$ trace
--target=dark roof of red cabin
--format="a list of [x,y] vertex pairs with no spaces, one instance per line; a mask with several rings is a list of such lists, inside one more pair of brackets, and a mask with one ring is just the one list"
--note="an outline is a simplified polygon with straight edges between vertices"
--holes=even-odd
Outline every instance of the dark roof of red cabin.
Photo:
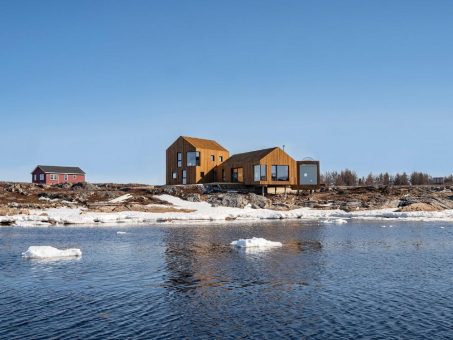
[[55,166],[42,165],[38,165],[33,172],[38,168],[42,170],[43,172],[48,173],[54,173],[73,174],[85,174],[85,172],[78,167]]

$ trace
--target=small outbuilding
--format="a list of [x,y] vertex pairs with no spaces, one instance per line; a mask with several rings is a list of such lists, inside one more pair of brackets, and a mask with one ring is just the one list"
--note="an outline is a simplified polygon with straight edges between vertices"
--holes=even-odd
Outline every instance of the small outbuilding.
[[39,165],[32,171],[32,183],[46,184],[50,185],[64,183],[73,183],[85,182],[85,177],[86,173],[78,167],[54,166],[43,165]]

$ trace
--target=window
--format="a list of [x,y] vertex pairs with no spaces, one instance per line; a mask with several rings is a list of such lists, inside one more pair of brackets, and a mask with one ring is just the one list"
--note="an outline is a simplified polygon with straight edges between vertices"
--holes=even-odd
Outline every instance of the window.
[[215,156],[213,155],[210,156],[211,160],[211,161],[215,161]]
[[35,173],[33,176],[33,180],[36,181],[37,180],[37,176]]
[[64,177],[64,181],[67,181],[68,179],[68,175],[65,174]]
[[237,182],[242,183],[243,181],[243,168],[232,168],[231,171],[231,181],[237,183]]
[[200,164],[200,152],[187,152],[187,166],[199,166]]
[[177,165],[178,167],[182,167],[182,154],[183,153],[179,152],[177,154]]
[[289,166],[287,165],[272,165],[272,172],[271,176],[273,181],[288,181],[289,179]]
[[219,156],[219,162],[223,162],[223,156]]
[[77,179],[77,175],[73,175],[73,177],[72,175],[73,179]]
[[177,172],[175,171],[173,172],[172,173],[172,179],[177,179]]
[[44,174],[41,174],[39,175],[40,181],[44,181]]
[[188,171],[184,170],[182,172],[182,184],[187,184],[187,172]]
[[265,181],[266,179],[266,165],[254,165],[254,181]]
[[51,180],[57,180],[57,175],[55,174],[51,174],[50,177]]
[[205,175],[205,173],[204,172],[200,172],[200,176],[202,179]]

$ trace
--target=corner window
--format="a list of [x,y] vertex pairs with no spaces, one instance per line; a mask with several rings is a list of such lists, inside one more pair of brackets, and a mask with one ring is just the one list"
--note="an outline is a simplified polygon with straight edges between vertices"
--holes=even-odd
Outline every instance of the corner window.
[[272,165],[272,169],[271,176],[273,181],[289,181],[289,166],[287,165]]
[[200,164],[200,152],[187,152],[187,166],[199,166]]
[[182,167],[182,154],[183,153],[179,152],[177,154],[177,165],[178,167]]
[[219,162],[223,162],[223,156],[219,156]]
[[173,172],[172,173],[172,179],[177,179],[177,172],[175,171]]
[[215,161],[215,156],[213,155],[210,156],[211,160],[211,161]]
[[266,179],[266,165],[254,165],[254,180],[255,182],[260,181],[265,181]]

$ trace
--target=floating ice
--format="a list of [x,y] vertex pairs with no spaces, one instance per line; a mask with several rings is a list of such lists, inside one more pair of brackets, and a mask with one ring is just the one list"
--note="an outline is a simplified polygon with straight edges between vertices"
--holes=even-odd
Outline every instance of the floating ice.
[[339,219],[328,219],[320,221],[323,223],[330,224],[345,224],[349,222],[347,220],[342,218],[337,218]]
[[61,250],[50,246],[30,246],[27,251],[22,253],[22,256],[26,258],[35,258],[39,259],[44,258],[72,257],[78,257],[82,255],[81,249],[73,248]]
[[250,239],[241,239],[231,242],[230,245],[240,248],[246,248],[251,247],[262,248],[281,247],[283,243],[279,242],[276,242],[267,240],[263,238],[260,238],[254,237]]
[[122,231],[117,231],[117,235],[121,235],[128,234],[128,232]]

